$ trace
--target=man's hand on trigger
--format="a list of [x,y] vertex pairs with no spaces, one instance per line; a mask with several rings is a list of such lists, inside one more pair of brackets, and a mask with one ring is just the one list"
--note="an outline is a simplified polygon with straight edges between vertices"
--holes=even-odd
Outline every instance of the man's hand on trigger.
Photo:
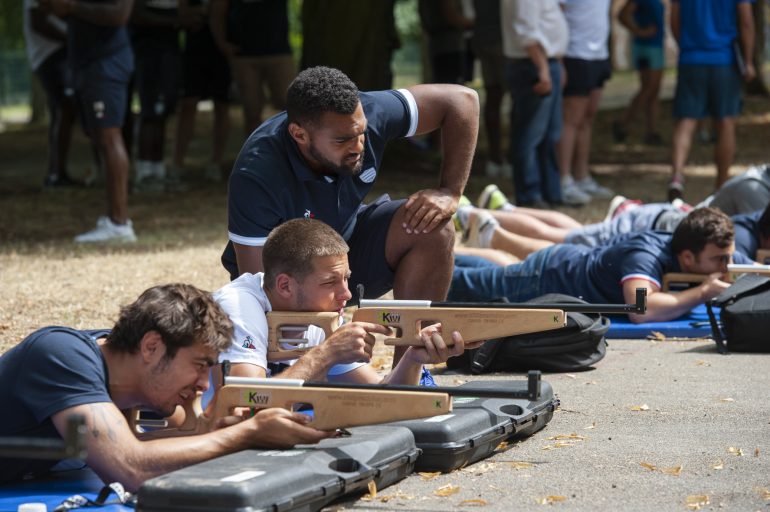
[[442,189],[424,189],[410,195],[405,205],[405,214],[403,227],[407,233],[412,234],[429,233],[454,214],[457,209],[459,199],[446,190]]
[[724,290],[730,286],[730,283],[726,282],[724,274],[720,273],[712,273],[708,277],[701,286],[701,292],[704,301],[709,300],[717,296]]
[[405,356],[411,358],[415,363],[424,364],[437,364],[445,362],[449,357],[458,356],[468,349],[479,348],[484,342],[483,340],[469,343],[465,343],[459,332],[455,331],[451,333],[453,345],[448,347],[444,340],[440,324],[435,324],[421,329],[420,336],[424,346],[420,347],[410,347]]
[[341,326],[319,346],[328,354],[334,364],[347,364],[362,361],[367,361],[371,360],[375,339],[373,333],[386,335],[390,334],[390,329],[386,326],[364,322],[351,322]]
[[333,436],[335,432],[326,432],[315,429],[306,425],[312,420],[308,416],[298,412],[291,412],[285,409],[275,408],[259,410],[252,419],[256,427],[255,446],[290,448],[297,444],[316,443],[325,438]]

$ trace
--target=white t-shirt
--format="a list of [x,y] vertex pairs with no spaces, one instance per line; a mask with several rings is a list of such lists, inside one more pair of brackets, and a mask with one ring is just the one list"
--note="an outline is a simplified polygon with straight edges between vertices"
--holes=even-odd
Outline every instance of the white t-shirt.
[[[30,66],[33,71],[37,70],[44,61],[53,53],[63,46],[63,42],[52,40],[40,34],[32,29],[29,10],[38,7],[38,0],[24,0],[23,9],[23,29],[26,45],[27,56]],[[66,31],[66,22],[54,15],[49,15],[48,20],[50,23],[63,31]]]
[[[272,311],[272,307],[262,287],[263,273],[252,274],[246,273],[213,293],[214,298],[229,316],[234,326],[233,340],[230,349],[220,354],[219,361],[228,360],[232,363],[247,363],[256,365],[264,369],[269,374],[267,362],[268,336],[268,327],[266,313]],[[319,345],[325,338],[325,333],[321,328],[311,325],[302,337],[308,340],[303,346],[310,347]],[[365,362],[335,365],[328,372],[328,376],[344,374],[366,364]],[[281,361],[290,365],[297,360]],[[297,348],[293,346],[285,348]]]
[[610,0],[563,0],[564,12],[569,30],[569,42],[566,53],[567,57],[589,60],[604,60],[609,57],[608,44],[610,25]]

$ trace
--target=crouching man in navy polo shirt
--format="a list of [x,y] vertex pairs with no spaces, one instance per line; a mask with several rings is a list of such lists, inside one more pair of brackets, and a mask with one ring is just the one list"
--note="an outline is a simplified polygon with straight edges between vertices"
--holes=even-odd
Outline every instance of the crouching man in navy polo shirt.
[[[302,347],[308,350],[300,357],[277,364],[268,362],[268,328],[266,312],[275,311],[340,312],[352,295],[348,287],[351,272],[347,259],[348,246],[339,234],[325,223],[311,219],[293,219],[273,229],[267,238],[263,253],[264,273],[245,273],[216,292],[213,296],[234,323],[233,344],[220,355],[220,361],[229,360],[232,364],[230,375],[261,378],[279,373],[278,378],[289,378],[370,384],[419,384],[423,375],[423,365],[445,362],[448,357],[459,355],[467,348],[478,348],[483,342],[465,344],[459,332],[442,333],[440,323],[425,327],[421,332],[423,347],[410,346],[388,375],[380,377],[369,364],[375,339],[374,334],[389,335],[391,330],[383,325],[357,321],[344,324],[327,337],[322,329],[312,325],[298,337],[304,340]],[[443,339],[450,335],[453,343],[449,348]],[[290,351],[299,346],[289,345],[280,348]]]
[[[552,245],[531,254],[522,262],[506,266],[494,266],[474,258],[458,255],[448,299],[455,301],[486,301],[505,298],[512,302],[522,302],[547,293],[563,293],[597,303],[634,303],[636,288],[647,288],[647,311],[645,315],[628,315],[633,322],[654,322],[675,319],[720,293],[730,285],[723,280],[729,263],[751,264],[750,258],[735,250],[733,222],[718,209],[699,208],[692,211],[677,227],[673,234],[655,231],[647,231],[620,235],[605,245],[596,247],[568,244]],[[709,276],[702,284],[678,293],[661,292],[663,275],[672,272],[701,274]]]
[[[147,408],[165,416],[171,415],[177,407],[209,387],[209,369],[216,363],[219,352],[229,347],[233,329],[229,319],[208,293],[189,285],[171,284],[148,289],[133,303],[122,308],[120,317],[112,330],[83,331],[62,327],[47,327],[37,331],[0,357],[0,406],[5,413],[0,428],[0,437],[13,436],[58,439],[65,433],[69,416],[77,414],[85,417],[87,463],[104,482],[120,482],[130,491],[136,491],[145,480],[174,470],[233,452],[256,447],[287,447],[295,444],[314,443],[333,434],[307,427],[309,416],[275,408],[261,410],[253,417],[202,435],[140,441],[130,428],[122,411],[133,408]],[[45,473],[59,461],[0,458],[0,484]]]
[[[228,213],[229,241],[221,260],[233,279],[246,272],[254,274],[263,270],[262,249],[271,230],[289,219],[305,217],[324,221],[342,235],[350,247],[351,290],[363,283],[366,297],[378,297],[392,289],[396,299],[444,300],[451,278],[454,229],[451,221],[466,183],[476,143],[479,118],[478,97],[473,90],[458,85],[426,84],[399,90],[359,92],[355,84],[339,70],[318,66],[299,73],[287,92],[287,111],[270,118],[249,136],[235,163],[229,184]],[[385,195],[367,206],[361,203],[374,185],[388,140],[427,133],[441,128],[443,158],[438,188],[417,191],[405,200],[393,201]]]

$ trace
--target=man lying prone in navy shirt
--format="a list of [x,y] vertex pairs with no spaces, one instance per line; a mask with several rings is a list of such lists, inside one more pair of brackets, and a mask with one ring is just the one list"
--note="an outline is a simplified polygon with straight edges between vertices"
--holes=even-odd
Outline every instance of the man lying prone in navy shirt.
[[[64,327],[48,327],[37,331],[0,357],[0,410],[5,412],[0,428],[0,436],[62,438],[70,415],[79,414],[85,418],[87,463],[105,482],[119,482],[133,492],[146,480],[179,468],[233,452],[254,447],[286,447],[302,443],[315,443],[331,434],[305,426],[309,417],[282,409],[263,409],[251,418],[202,435],[142,441],[131,430],[121,410],[136,408],[150,409],[164,416],[172,415],[177,407],[208,387],[210,367],[215,364],[219,353],[230,346],[233,327],[228,317],[208,293],[189,285],[174,284],[149,288],[133,303],[123,308],[119,319],[111,331],[80,331]],[[0,484],[44,473],[58,461],[27,460],[0,458]]]
[[[604,246],[595,247],[567,244],[557,244],[531,254],[523,262],[501,267],[463,256],[457,256],[449,296],[451,301],[486,301],[505,298],[512,302],[521,302],[548,293],[563,293],[598,303],[634,303],[636,288],[647,288],[647,314],[629,316],[634,323],[673,320],[722,292],[730,284],[722,280],[734,256],[735,263],[752,263],[748,257],[735,251],[733,222],[723,212],[712,208],[700,208],[692,211],[679,225],[673,234],[651,231],[620,235]],[[681,272],[709,275],[699,286],[677,293],[660,292],[663,275],[671,272]]]

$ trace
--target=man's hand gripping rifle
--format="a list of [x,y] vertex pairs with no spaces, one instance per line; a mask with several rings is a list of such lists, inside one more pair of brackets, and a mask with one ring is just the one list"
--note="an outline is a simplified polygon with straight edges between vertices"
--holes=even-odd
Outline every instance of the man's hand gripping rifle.
[[[436,302],[417,300],[360,300],[359,308],[353,313],[352,320],[384,325],[394,330],[395,337],[385,338],[384,344],[398,346],[421,346],[420,328],[435,323],[441,323],[443,333],[458,331],[466,342],[476,341],[550,330],[566,326],[566,312],[599,313],[626,313],[643,314],[646,310],[646,289],[640,288],[636,290],[636,304],[577,304],[555,303],[551,304],[448,302]],[[276,312],[267,313],[268,327],[268,361],[280,361],[298,358],[310,349],[306,339],[293,337],[307,329],[309,325],[314,325],[324,330],[328,338],[338,326],[340,315],[334,312]],[[444,339],[448,346],[454,342],[448,334]]]

